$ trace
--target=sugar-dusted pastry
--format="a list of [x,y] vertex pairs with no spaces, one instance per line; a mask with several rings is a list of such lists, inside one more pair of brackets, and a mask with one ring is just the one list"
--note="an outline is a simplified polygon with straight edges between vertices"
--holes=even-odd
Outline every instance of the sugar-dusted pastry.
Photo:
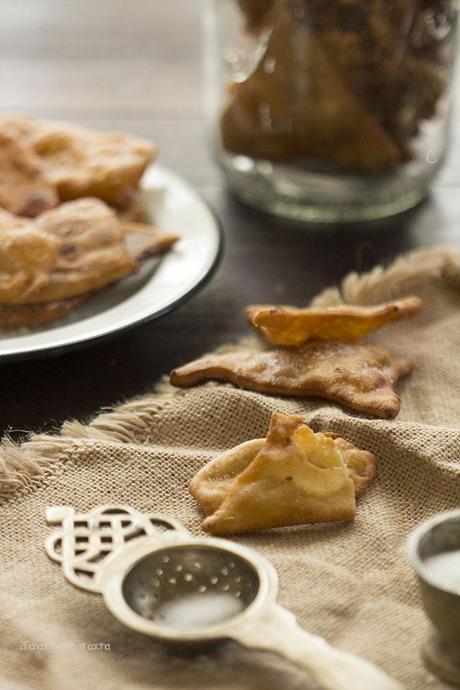
[[344,342],[351,342],[359,339],[387,324],[407,318],[420,312],[424,303],[417,297],[408,297],[396,301],[374,306],[354,306],[346,305],[324,308],[308,308],[302,309],[290,306],[270,305],[252,305],[246,308],[246,312],[251,324],[271,343],[284,346],[299,346],[312,339],[333,340]]
[[47,176],[44,167],[32,146],[14,137],[0,126],[0,207],[14,214],[22,216],[34,217],[46,210],[57,206],[59,200],[56,188]]
[[36,227],[51,237],[59,241],[59,254],[53,269],[49,283],[41,290],[29,298],[15,300],[15,303],[39,303],[69,299],[101,288],[132,273],[136,268],[136,263],[127,250],[124,241],[121,225],[115,214],[108,206],[98,199],[83,199],[63,204],[58,208],[43,214],[36,221]]
[[165,253],[179,240],[179,236],[175,234],[166,232],[146,224],[135,222],[127,222],[122,220],[121,225],[124,239],[124,243],[130,255],[137,261],[142,261],[149,257]]
[[[210,462],[195,476],[190,485],[190,491],[208,515],[202,525],[204,530],[214,534],[251,531],[256,529],[323,522],[354,520],[356,512],[356,494],[362,492],[375,475],[375,457],[370,453],[358,449],[343,439],[335,439],[323,433],[315,434],[299,417],[274,413],[272,417],[266,439],[258,439],[241,445]],[[348,460],[354,456],[354,471],[350,471]]]
[[246,79],[231,85],[221,121],[222,142],[225,149],[232,153],[273,160],[297,159],[308,163],[333,165],[337,169],[376,171],[388,169],[401,162],[401,152],[391,137],[355,96],[334,64],[334,56],[327,51],[306,21],[299,20],[296,2],[277,2],[266,18],[267,27],[266,38],[261,42],[257,63]]
[[14,216],[6,211],[0,210],[0,303],[13,302],[33,298],[38,292],[49,284],[53,268],[57,260],[60,244],[58,240],[36,227],[32,221]]
[[26,304],[16,305],[0,304],[0,328],[8,329],[37,327],[47,325],[63,318],[80,307],[85,298],[85,296],[55,302],[51,302],[39,304]]
[[341,451],[344,456],[347,466],[349,474],[354,484],[356,498],[360,498],[376,474],[376,469],[375,458],[372,453],[358,448],[351,443],[337,434],[330,432],[325,432],[325,436],[332,438],[337,449]]
[[249,30],[255,30],[259,28],[265,18],[267,13],[274,4],[275,0],[237,0],[237,2],[246,19],[246,25]]
[[200,504],[206,515],[212,514],[220,507],[238,475],[250,465],[265,444],[266,438],[247,441],[226,451],[209,462],[194,476],[189,485],[190,493]]
[[64,201],[84,197],[97,197],[117,208],[124,209],[131,204],[142,176],[148,164],[156,156],[156,146],[146,140],[119,132],[102,132],[88,129],[72,124],[21,117],[0,117],[0,128],[33,147],[43,166],[49,181],[57,188],[60,199]]
[[178,236],[139,223],[123,223],[105,203],[97,199],[83,199],[63,204],[58,208],[43,214],[34,221],[22,219],[0,210],[0,327],[37,326],[53,322],[77,308],[92,293],[134,272],[146,258],[166,252],[178,240]]
[[[423,0],[419,2],[404,0],[332,0],[328,2],[305,0],[277,0],[290,3],[294,7],[299,21],[307,23],[324,48],[341,77],[357,99],[399,146],[405,159],[412,157],[411,141],[417,133],[422,121],[435,115],[437,105],[445,90],[449,77],[449,47],[446,37],[453,28],[454,18],[449,0]],[[427,20],[428,13],[435,18],[433,22]],[[444,32],[439,32],[439,26],[444,26]]]
[[[209,462],[199,471],[191,481],[189,487],[190,492],[199,503],[207,515],[214,513],[221,505],[228,494],[235,480],[252,462],[265,445],[267,439],[263,438],[248,441],[226,451]],[[353,482],[356,498],[360,497],[375,476],[376,470],[375,458],[372,453],[358,448],[348,441],[337,435],[327,431],[324,436],[333,439],[334,445],[343,455],[349,475]],[[305,424],[301,418],[296,417],[299,427]]]
[[[262,0],[234,0],[243,13],[246,28],[252,33],[254,44],[252,55],[257,64],[244,81],[232,87],[231,110],[223,116],[223,137],[226,147],[231,151],[248,144],[247,154],[269,157],[268,136],[272,129],[272,146],[276,148],[276,157],[271,151],[271,158],[280,159],[286,157],[296,140],[298,164],[312,165],[326,157],[332,168],[347,167],[340,140],[341,129],[332,116],[343,107],[344,127],[353,128],[351,98],[355,110],[360,109],[362,116],[355,120],[353,137],[359,137],[358,130],[363,127],[363,137],[369,136],[377,148],[375,157],[370,149],[368,160],[364,153],[352,163],[355,170],[378,169],[412,159],[416,153],[414,145],[425,120],[435,118],[449,82],[456,43],[451,40],[455,32],[455,15],[448,0],[424,0],[420,2],[405,0]],[[331,149],[325,147],[324,156],[314,153],[315,142],[311,138],[311,116],[316,111],[325,114],[323,137],[330,133]],[[250,145],[249,126],[253,128],[254,141]],[[333,160],[333,145],[337,146],[337,161]],[[282,35],[282,25],[292,27]],[[397,157],[387,156],[392,149]],[[327,60],[319,60],[320,52]],[[318,132],[322,123],[316,122]]]
[[139,198],[135,197],[133,200],[126,204],[123,208],[119,208],[115,209],[120,220],[127,222],[135,222],[142,223],[146,222],[147,215],[146,210],[144,206]]
[[305,397],[317,397],[336,402],[352,410],[380,418],[394,418],[400,411],[400,400],[394,389],[399,379],[410,373],[412,366],[407,360],[393,357],[384,347],[372,344],[349,344],[332,341],[313,341],[298,348],[290,348],[259,352],[246,352],[242,351],[208,355],[183,366],[173,371],[170,378],[172,384],[181,387],[189,387],[211,380],[225,381],[242,388],[272,394]]

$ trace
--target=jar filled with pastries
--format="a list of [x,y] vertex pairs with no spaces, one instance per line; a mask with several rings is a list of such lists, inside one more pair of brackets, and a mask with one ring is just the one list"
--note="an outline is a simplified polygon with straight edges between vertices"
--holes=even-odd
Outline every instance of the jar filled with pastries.
[[218,157],[230,187],[245,202],[276,215],[310,221],[354,221],[388,216],[410,208],[424,198],[448,151],[448,132],[452,98],[452,81],[456,50],[457,3],[453,0],[207,0],[205,4],[207,105],[215,135]]

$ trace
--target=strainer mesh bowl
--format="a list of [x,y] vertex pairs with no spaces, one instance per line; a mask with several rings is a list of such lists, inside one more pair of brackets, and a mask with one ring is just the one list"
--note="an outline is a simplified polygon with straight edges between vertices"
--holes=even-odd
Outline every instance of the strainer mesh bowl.
[[130,608],[143,617],[168,628],[187,629],[204,627],[229,620],[242,611],[255,599],[259,588],[259,578],[255,569],[243,558],[223,549],[201,545],[185,545],[165,548],[150,554],[131,568],[123,581],[123,595]]

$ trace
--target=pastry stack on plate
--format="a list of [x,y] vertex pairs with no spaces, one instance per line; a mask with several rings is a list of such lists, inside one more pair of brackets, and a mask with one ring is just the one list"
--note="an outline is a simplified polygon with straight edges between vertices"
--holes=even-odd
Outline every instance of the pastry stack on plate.
[[162,232],[144,223],[144,213],[140,197],[140,183],[147,166],[156,157],[157,147],[150,142],[118,132],[109,133],[93,131],[73,125],[21,117],[3,117],[0,123],[0,327],[38,326],[50,323],[68,314],[97,291],[133,273],[146,258],[167,251],[177,240],[178,236]]

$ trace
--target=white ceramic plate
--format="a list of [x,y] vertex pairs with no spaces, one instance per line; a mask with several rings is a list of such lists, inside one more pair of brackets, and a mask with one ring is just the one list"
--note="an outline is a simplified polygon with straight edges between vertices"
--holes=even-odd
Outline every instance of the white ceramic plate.
[[187,183],[171,172],[155,164],[146,173],[143,179],[143,198],[148,216],[155,225],[163,230],[178,234],[181,238],[170,252],[161,257],[147,261],[139,272],[102,291],[69,316],[53,325],[40,328],[11,331],[0,331],[0,359],[37,356],[41,354],[49,354],[96,340],[127,329],[141,322],[158,318],[176,307],[192,295],[210,275],[217,262],[221,246],[221,233],[216,219],[206,204]]

